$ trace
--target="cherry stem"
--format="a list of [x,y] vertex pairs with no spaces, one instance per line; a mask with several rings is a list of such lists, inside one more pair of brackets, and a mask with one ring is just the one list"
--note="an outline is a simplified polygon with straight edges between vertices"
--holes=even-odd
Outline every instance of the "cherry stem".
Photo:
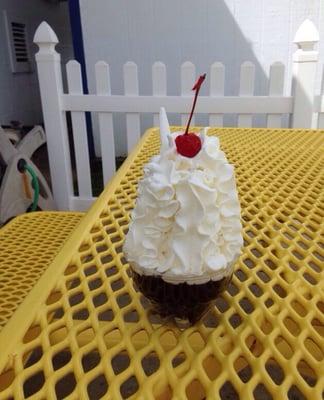
[[200,76],[195,84],[192,89],[196,91],[195,94],[193,103],[189,118],[185,131],[185,134],[188,134],[189,129],[192,118],[195,108],[199,92],[202,84],[206,77],[206,74],[204,74]]

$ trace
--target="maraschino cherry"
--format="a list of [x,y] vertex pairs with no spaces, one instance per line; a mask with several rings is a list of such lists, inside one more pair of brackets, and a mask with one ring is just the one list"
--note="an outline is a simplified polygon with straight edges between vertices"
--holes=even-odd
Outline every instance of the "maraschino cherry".
[[197,154],[198,154],[201,149],[202,143],[201,145],[201,140],[199,136],[192,132],[188,132],[190,124],[194,111],[196,104],[199,91],[202,84],[205,79],[206,74],[202,74],[198,79],[192,89],[196,91],[191,111],[184,135],[183,134],[178,136],[175,140],[176,146],[178,153],[186,157],[193,158]]

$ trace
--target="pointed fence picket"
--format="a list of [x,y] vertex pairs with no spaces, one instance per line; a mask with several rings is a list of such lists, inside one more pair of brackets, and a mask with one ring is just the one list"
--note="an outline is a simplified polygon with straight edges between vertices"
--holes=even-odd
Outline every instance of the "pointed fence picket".
[[[283,96],[284,82],[285,66],[280,62],[276,62],[270,66],[269,81],[269,97]],[[267,114],[267,127],[272,128],[280,128],[282,124],[282,114]]]
[[[225,68],[223,64],[216,61],[210,68],[210,97],[224,97],[225,77]],[[223,114],[214,113],[209,115],[209,126],[223,126]]]
[[[135,112],[126,112],[126,124],[127,144],[128,154],[139,140],[141,131],[140,126],[140,114]],[[136,98],[139,94],[138,83],[138,76],[137,65],[133,62],[127,62],[124,66],[124,82],[125,96],[134,97]]]
[[[127,152],[131,151],[140,138],[141,130],[140,113],[149,113],[153,115],[153,124],[158,127],[158,115],[160,107],[164,106],[168,112],[180,114],[182,126],[187,123],[193,95],[192,87],[197,77],[195,65],[189,61],[183,63],[180,68],[180,95],[171,97],[167,93],[167,76],[166,65],[161,62],[155,62],[152,66],[152,95],[141,95],[139,86],[138,67],[134,62],[127,62],[123,68],[124,95],[116,95],[111,93],[109,65],[101,60],[95,66],[95,94],[84,94],[82,84],[80,65],[75,61],[69,61],[66,67],[67,73],[68,93],[63,92],[60,56],[54,48],[58,42],[56,35],[47,23],[43,22],[35,32],[34,42],[40,47],[36,57],[49,156],[53,192],[58,209],[86,209],[93,200],[91,185],[91,175],[85,112],[94,112],[98,114],[98,125],[102,159],[103,179],[105,185],[115,173],[114,113],[125,113],[126,124]],[[255,78],[255,65],[248,61],[241,64],[239,92],[237,96],[224,96],[226,67],[217,61],[210,66],[209,77],[209,95],[201,95],[197,104],[196,112],[208,115],[210,126],[223,126],[223,117],[227,114],[236,114],[238,127],[253,127],[253,115],[266,115],[267,127],[279,129],[282,125],[282,115],[289,114],[292,128],[317,126],[324,129],[324,106],[323,93],[314,97],[314,86],[318,55],[314,47],[318,40],[317,30],[310,21],[306,20],[296,33],[295,42],[299,49],[294,53],[293,70],[292,95],[283,95],[285,67],[282,63],[275,62],[270,66],[268,94],[263,96],[254,96]],[[71,162],[65,113],[71,112],[78,190],[77,197],[73,192]]]
[[[255,65],[250,62],[246,62],[241,65],[240,78],[240,82],[239,97],[246,97],[253,96],[254,89],[255,73]],[[252,127],[252,113],[250,114],[244,113],[246,114],[238,114],[238,120],[237,125],[240,127]]]
[[[166,67],[164,63],[160,62],[155,62],[152,67],[152,88],[153,96],[158,97],[165,97],[167,94],[167,86]],[[153,125],[155,126],[159,126],[159,114],[154,112],[153,117]]]
[[[73,138],[75,154],[78,188],[79,196],[84,197],[91,197],[92,195],[91,180],[87,133],[85,114],[84,112],[74,111],[71,114]],[[83,94],[83,89],[80,64],[77,61],[73,60],[68,62],[66,67],[67,73],[67,79],[69,94],[73,95],[78,94]]]
[[[188,61],[188,62],[183,63],[181,67],[181,96],[183,97],[187,97],[192,98],[192,89],[194,82],[195,84],[196,76],[195,65],[192,63]],[[183,114],[182,112],[181,117],[181,125],[185,126],[188,122],[189,114],[187,113]],[[191,126],[195,124],[195,119],[193,115],[191,122]],[[188,109],[190,112],[189,108]]]
[[[113,129],[113,114],[108,112],[98,112],[99,132],[101,151],[103,175],[103,180],[105,185],[110,180],[116,171],[115,158],[114,127]],[[99,96],[111,96],[111,91],[109,66],[106,62],[100,61],[95,64],[96,86],[96,94]]]

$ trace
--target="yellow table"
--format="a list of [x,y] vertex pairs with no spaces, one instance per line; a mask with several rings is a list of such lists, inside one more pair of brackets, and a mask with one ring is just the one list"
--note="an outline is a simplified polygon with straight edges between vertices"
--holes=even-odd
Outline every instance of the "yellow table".
[[122,245],[136,197],[136,185],[142,174],[142,167],[159,148],[158,132],[154,129],[148,131],[97,201],[82,220],[51,264],[0,333],[0,398],[63,399],[115,399],[126,398],[149,399],[321,399],[324,388],[324,230],[323,226],[324,214],[324,135],[322,131],[248,129],[210,129],[210,134],[217,134],[229,159],[235,166],[242,210],[245,245],[244,251],[236,266],[233,282],[223,296],[217,300],[215,309],[199,324],[183,331],[154,315],[140,293],[135,291],[128,276],[128,266],[122,254]]

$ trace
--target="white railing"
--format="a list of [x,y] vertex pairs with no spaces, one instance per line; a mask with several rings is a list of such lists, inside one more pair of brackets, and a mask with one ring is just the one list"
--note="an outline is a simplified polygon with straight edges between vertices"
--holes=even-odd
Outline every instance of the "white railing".
[[[113,113],[126,113],[127,148],[129,152],[139,139],[141,134],[140,113],[152,113],[154,126],[158,125],[158,114],[160,106],[165,106],[168,111],[181,114],[181,124],[186,123],[192,99],[191,87],[196,78],[195,66],[190,62],[185,62],[181,67],[181,94],[177,96],[167,96],[167,85],[166,66],[159,61],[152,65],[152,96],[139,95],[137,64],[129,62],[124,65],[124,95],[111,95],[109,65],[101,60],[95,65],[96,85],[96,94],[83,94],[80,64],[74,60],[68,62],[66,67],[68,87],[68,94],[63,93],[60,56],[55,49],[58,40],[54,32],[46,22],[42,22],[35,33],[34,42],[40,47],[36,57],[47,141],[54,198],[59,209],[85,209],[93,202],[85,111],[98,113],[104,184],[115,174],[115,152],[113,118]],[[322,96],[314,96],[314,91],[318,53],[313,49],[318,40],[318,33],[311,21],[306,20],[297,31],[295,39],[298,49],[294,54],[293,69],[292,96],[283,96],[285,66],[278,62],[271,65],[269,75],[269,89],[268,96],[254,96],[255,65],[249,61],[241,65],[239,96],[224,96],[225,68],[223,64],[215,62],[209,69],[210,81],[209,96],[200,96],[196,112],[209,114],[209,126],[223,126],[223,114],[237,114],[237,125],[241,127],[251,127],[253,114],[267,114],[267,127],[276,128],[281,127],[283,114],[290,114],[291,128],[307,128],[324,127],[324,117],[317,113],[324,113],[324,101]],[[71,162],[65,112],[71,111],[78,189],[78,196],[74,196],[72,180]]]

